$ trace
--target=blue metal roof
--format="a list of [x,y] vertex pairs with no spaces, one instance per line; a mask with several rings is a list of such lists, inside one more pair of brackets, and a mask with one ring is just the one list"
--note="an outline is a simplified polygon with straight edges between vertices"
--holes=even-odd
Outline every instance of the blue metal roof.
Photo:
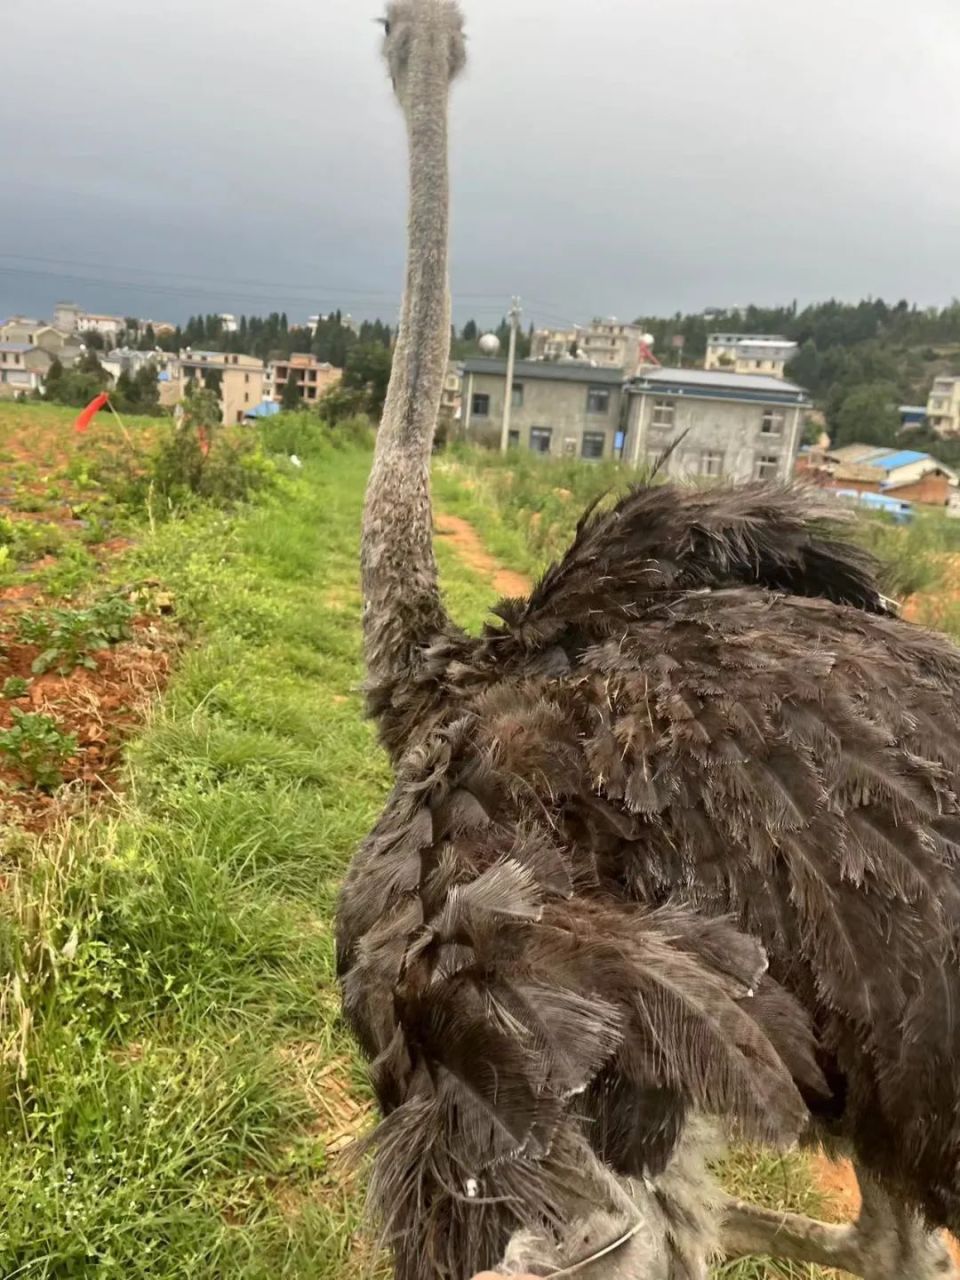
[[890,471],[919,462],[928,461],[935,462],[931,455],[924,452],[909,450],[902,450],[872,456],[861,460],[861,465],[875,466],[885,471]]
[[12,353],[26,353],[37,349],[33,345],[24,343],[16,343],[0,342],[0,351]]
[[281,412],[281,404],[271,401],[263,401],[258,405],[244,413],[244,418],[265,418],[273,416]]

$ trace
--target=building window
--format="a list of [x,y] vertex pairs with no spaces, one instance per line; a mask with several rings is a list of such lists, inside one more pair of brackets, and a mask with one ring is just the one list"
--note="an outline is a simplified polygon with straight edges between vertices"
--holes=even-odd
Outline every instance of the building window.
[[514,382],[512,386],[511,404],[512,408],[522,408],[524,401],[524,387],[523,383]]
[[244,401],[245,403],[249,403],[249,393],[245,391],[244,396]]
[[519,448],[520,442],[520,433],[518,429],[509,429],[508,434],[508,448]]
[[551,450],[552,432],[552,428],[532,427],[530,431],[530,449],[534,452],[544,454],[549,454]]
[[769,454],[759,455],[757,460],[755,472],[755,478],[761,480],[777,479],[780,469],[780,458],[776,455]]
[[605,432],[585,432],[582,437],[581,448],[581,456],[585,459],[598,459],[603,458],[606,440]]
[[777,409],[765,409],[763,415],[761,429],[761,434],[767,436],[778,437],[782,435],[785,424],[785,411]]
[[608,414],[610,405],[610,392],[608,388],[602,387],[590,387],[587,394],[587,414]]
[[487,394],[475,393],[472,398],[472,415],[478,417],[488,417],[490,413],[490,396]]
[[249,384],[249,374],[245,374],[244,377],[245,384]]
[[724,452],[715,450],[706,450],[701,452],[699,472],[703,476],[720,477],[723,473]]
[[654,401],[651,426],[658,428],[670,428],[674,427],[676,403],[671,400],[658,399]]

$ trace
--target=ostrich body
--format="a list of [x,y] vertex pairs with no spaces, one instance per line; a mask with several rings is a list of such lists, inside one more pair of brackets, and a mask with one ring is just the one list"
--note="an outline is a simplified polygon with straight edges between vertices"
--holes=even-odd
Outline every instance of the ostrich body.
[[[586,514],[572,547],[526,600],[501,604],[498,623],[472,639],[445,617],[433,558],[428,466],[448,347],[446,108],[450,82],[464,63],[460,15],[451,0],[398,0],[388,7],[386,55],[411,138],[410,251],[401,325],[364,513],[362,572],[369,701],[397,777],[383,814],[348,871],[338,910],[338,960],[346,1014],[368,1059],[381,1110],[371,1187],[402,1280],[458,1280],[499,1262],[518,1271],[578,1265],[577,1275],[702,1276],[718,1222],[726,1221],[725,1247],[841,1264],[874,1279],[943,1274],[944,1253],[925,1227],[960,1224],[957,891],[960,654],[946,642],[889,616],[864,556],[832,536],[823,511],[800,493],[764,486],[700,493],[640,486],[610,510]],[[693,1153],[701,1112],[719,1116],[760,1139],[789,1139],[807,1125],[852,1149],[863,1177],[864,1214],[853,1229],[778,1219],[720,1199]],[[577,1257],[583,1243],[610,1234],[622,1246],[601,1264]]]

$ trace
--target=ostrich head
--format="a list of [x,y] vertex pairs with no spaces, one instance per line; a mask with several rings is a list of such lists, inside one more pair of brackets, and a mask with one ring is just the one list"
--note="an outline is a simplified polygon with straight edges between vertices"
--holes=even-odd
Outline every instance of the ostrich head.
[[[419,75],[435,76],[439,67],[446,70],[444,90],[465,65],[466,55],[462,16],[454,0],[390,0],[385,18],[381,20],[385,29],[384,52],[396,94],[404,110],[409,106],[410,91]],[[439,50],[443,50],[445,57],[438,57]]]

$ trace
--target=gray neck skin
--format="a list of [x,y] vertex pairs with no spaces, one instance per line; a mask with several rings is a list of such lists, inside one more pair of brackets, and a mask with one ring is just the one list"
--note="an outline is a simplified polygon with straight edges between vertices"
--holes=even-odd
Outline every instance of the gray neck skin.
[[402,677],[412,666],[418,648],[447,623],[439,595],[433,546],[429,472],[432,443],[449,352],[450,308],[447,277],[448,193],[447,143],[448,55],[439,38],[419,40],[408,71],[403,104],[409,133],[410,167],[409,255],[405,294],[389,386],[365,503],[361,555],[364,608],[364,651],[369,680],[375,687]]

